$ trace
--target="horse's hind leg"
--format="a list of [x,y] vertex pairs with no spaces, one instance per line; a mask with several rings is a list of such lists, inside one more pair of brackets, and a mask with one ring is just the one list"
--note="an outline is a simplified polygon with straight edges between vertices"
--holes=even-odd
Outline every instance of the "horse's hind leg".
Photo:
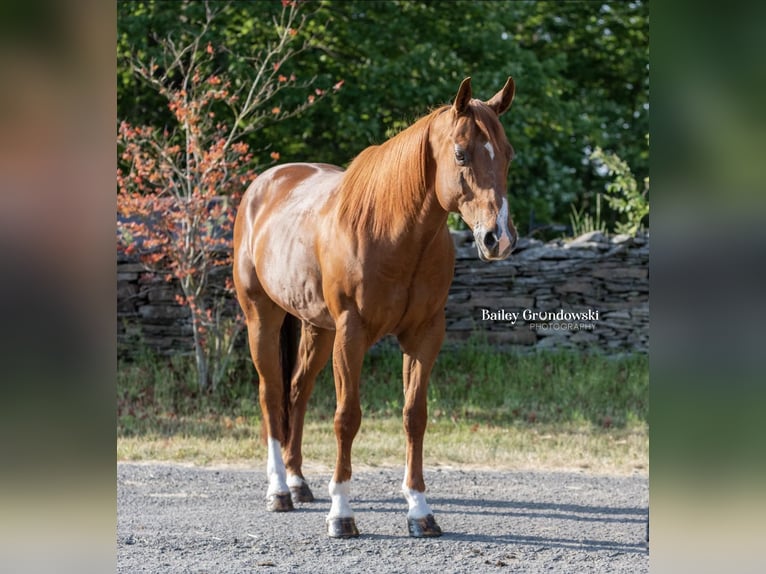
[[281,445],[285,440],[283,418],[284,414],[283,379],[280,363],[280,330],[286,313],[270,301],[264,297],[256,300],[248,299],[240,299],[246,317],[249,343],[252,359],[259,376],[259,399],[267,437],[268,460],[267,471],[269,482],[267,493],[267,508],[271,511],[288,511],[293,509],[290,493],[286,480],[286,471],[281,452]]
[[315,384],[316,377],[327,362],[332,351],[334,336],[334,331],[324,330],[305,322],[302,325],[297,364],[291,383],[289,419],[289,428],[285,451],[285,464],[287,472],[287,482],[294,502],[312,502],[314,497],[302,474],[302,442],[304,421],[307,405]]

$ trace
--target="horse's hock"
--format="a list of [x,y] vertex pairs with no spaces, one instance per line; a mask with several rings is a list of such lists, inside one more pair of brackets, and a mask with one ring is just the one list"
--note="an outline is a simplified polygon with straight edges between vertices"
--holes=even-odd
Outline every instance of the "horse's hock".
[[[455,273],[447,306],[447,340],[465,340],[473,334],[484,334],[490,342],[526,348],[549,348],[600,349],[606,352],[648,351],[649,301],[649,235],[633,237],[622,235],[609,237],[595,231],[569,241],[542,242],[534,239],[521,239],[509,259],[488,263],[478,260],[471,232],[452,232],[456,248]],[[163,353],[170,353],[191,348],[191,327],[187,311],[175,302],[176,289],[162,278],[147,273],[137,261],[117,254],[118,342],[121,355],[129,353],[141,342]],[[212,279],[223,284],[231,269],[220,268]],[[232,313],[238,310],[232,295]]]

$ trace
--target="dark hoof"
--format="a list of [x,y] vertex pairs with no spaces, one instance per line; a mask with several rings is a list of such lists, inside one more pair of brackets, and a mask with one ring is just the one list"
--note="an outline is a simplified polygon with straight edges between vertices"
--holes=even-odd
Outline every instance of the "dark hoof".
[[359,532],[355,524],[355,521],[353,517],[347,517],[343,518],[335,518],[327,520],[327,526],[328,536],[334,538],[351,538],[359,536]]
[[422,518],[416,519],[407,518],[407,522],[409,535],[413,537],[438,537],[442,535],[442,531],[436,522],[433,515],[430,514]]
[[290,487],[291,498],[293,503],[307,503],[316,501],[313,494],[307,483],[303,482],[300,486],[296,486]]
[[267,496],[267,510],[271,512],[285,512],[294,510],[292,499],[290,494],[285,493],[283,494],[275,494]]

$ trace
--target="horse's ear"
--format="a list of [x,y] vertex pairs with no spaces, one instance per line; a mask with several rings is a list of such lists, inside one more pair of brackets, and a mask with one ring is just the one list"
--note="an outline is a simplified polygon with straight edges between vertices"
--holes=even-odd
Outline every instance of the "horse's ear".
[[515,83],[512,77],[509,76],[504,87],[496,94],[492,98],[486,102],[489,107],[495,111],[498,116],[506,112],[511,105],[515,95]]
[[472,97],[471,77],[467,77],[462,82],[460,86],[456,97],[453,106],[457,113],[461,114],[465,112],[469,104]]

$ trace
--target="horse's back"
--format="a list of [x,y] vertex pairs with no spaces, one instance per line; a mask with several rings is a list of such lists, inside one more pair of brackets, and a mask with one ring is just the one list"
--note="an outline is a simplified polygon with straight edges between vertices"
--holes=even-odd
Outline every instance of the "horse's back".
[[[274,166],[264,171],[253,181],[246,191],[242,201],[242,205],[247,205],[249,209],[259,208],[272,210],[279,207],[280,203],[293,199],[308,197],[315,201],[328,198],[342,175],[343,169],[335,165],[316,163],[290,163]],[[314,188],[307,194],[307,184]]]
[[324,207],[332,198],[343,173],[342,168],[328,164],[300,163],[291,163],[275,166],[261,173],[250,185],[243,196],[237,215],[240,225],[245,227],[248,232],[243,240],[253,239],[258,230],[269,227],[273,228],[299,219],[312,217],[318,208]]

